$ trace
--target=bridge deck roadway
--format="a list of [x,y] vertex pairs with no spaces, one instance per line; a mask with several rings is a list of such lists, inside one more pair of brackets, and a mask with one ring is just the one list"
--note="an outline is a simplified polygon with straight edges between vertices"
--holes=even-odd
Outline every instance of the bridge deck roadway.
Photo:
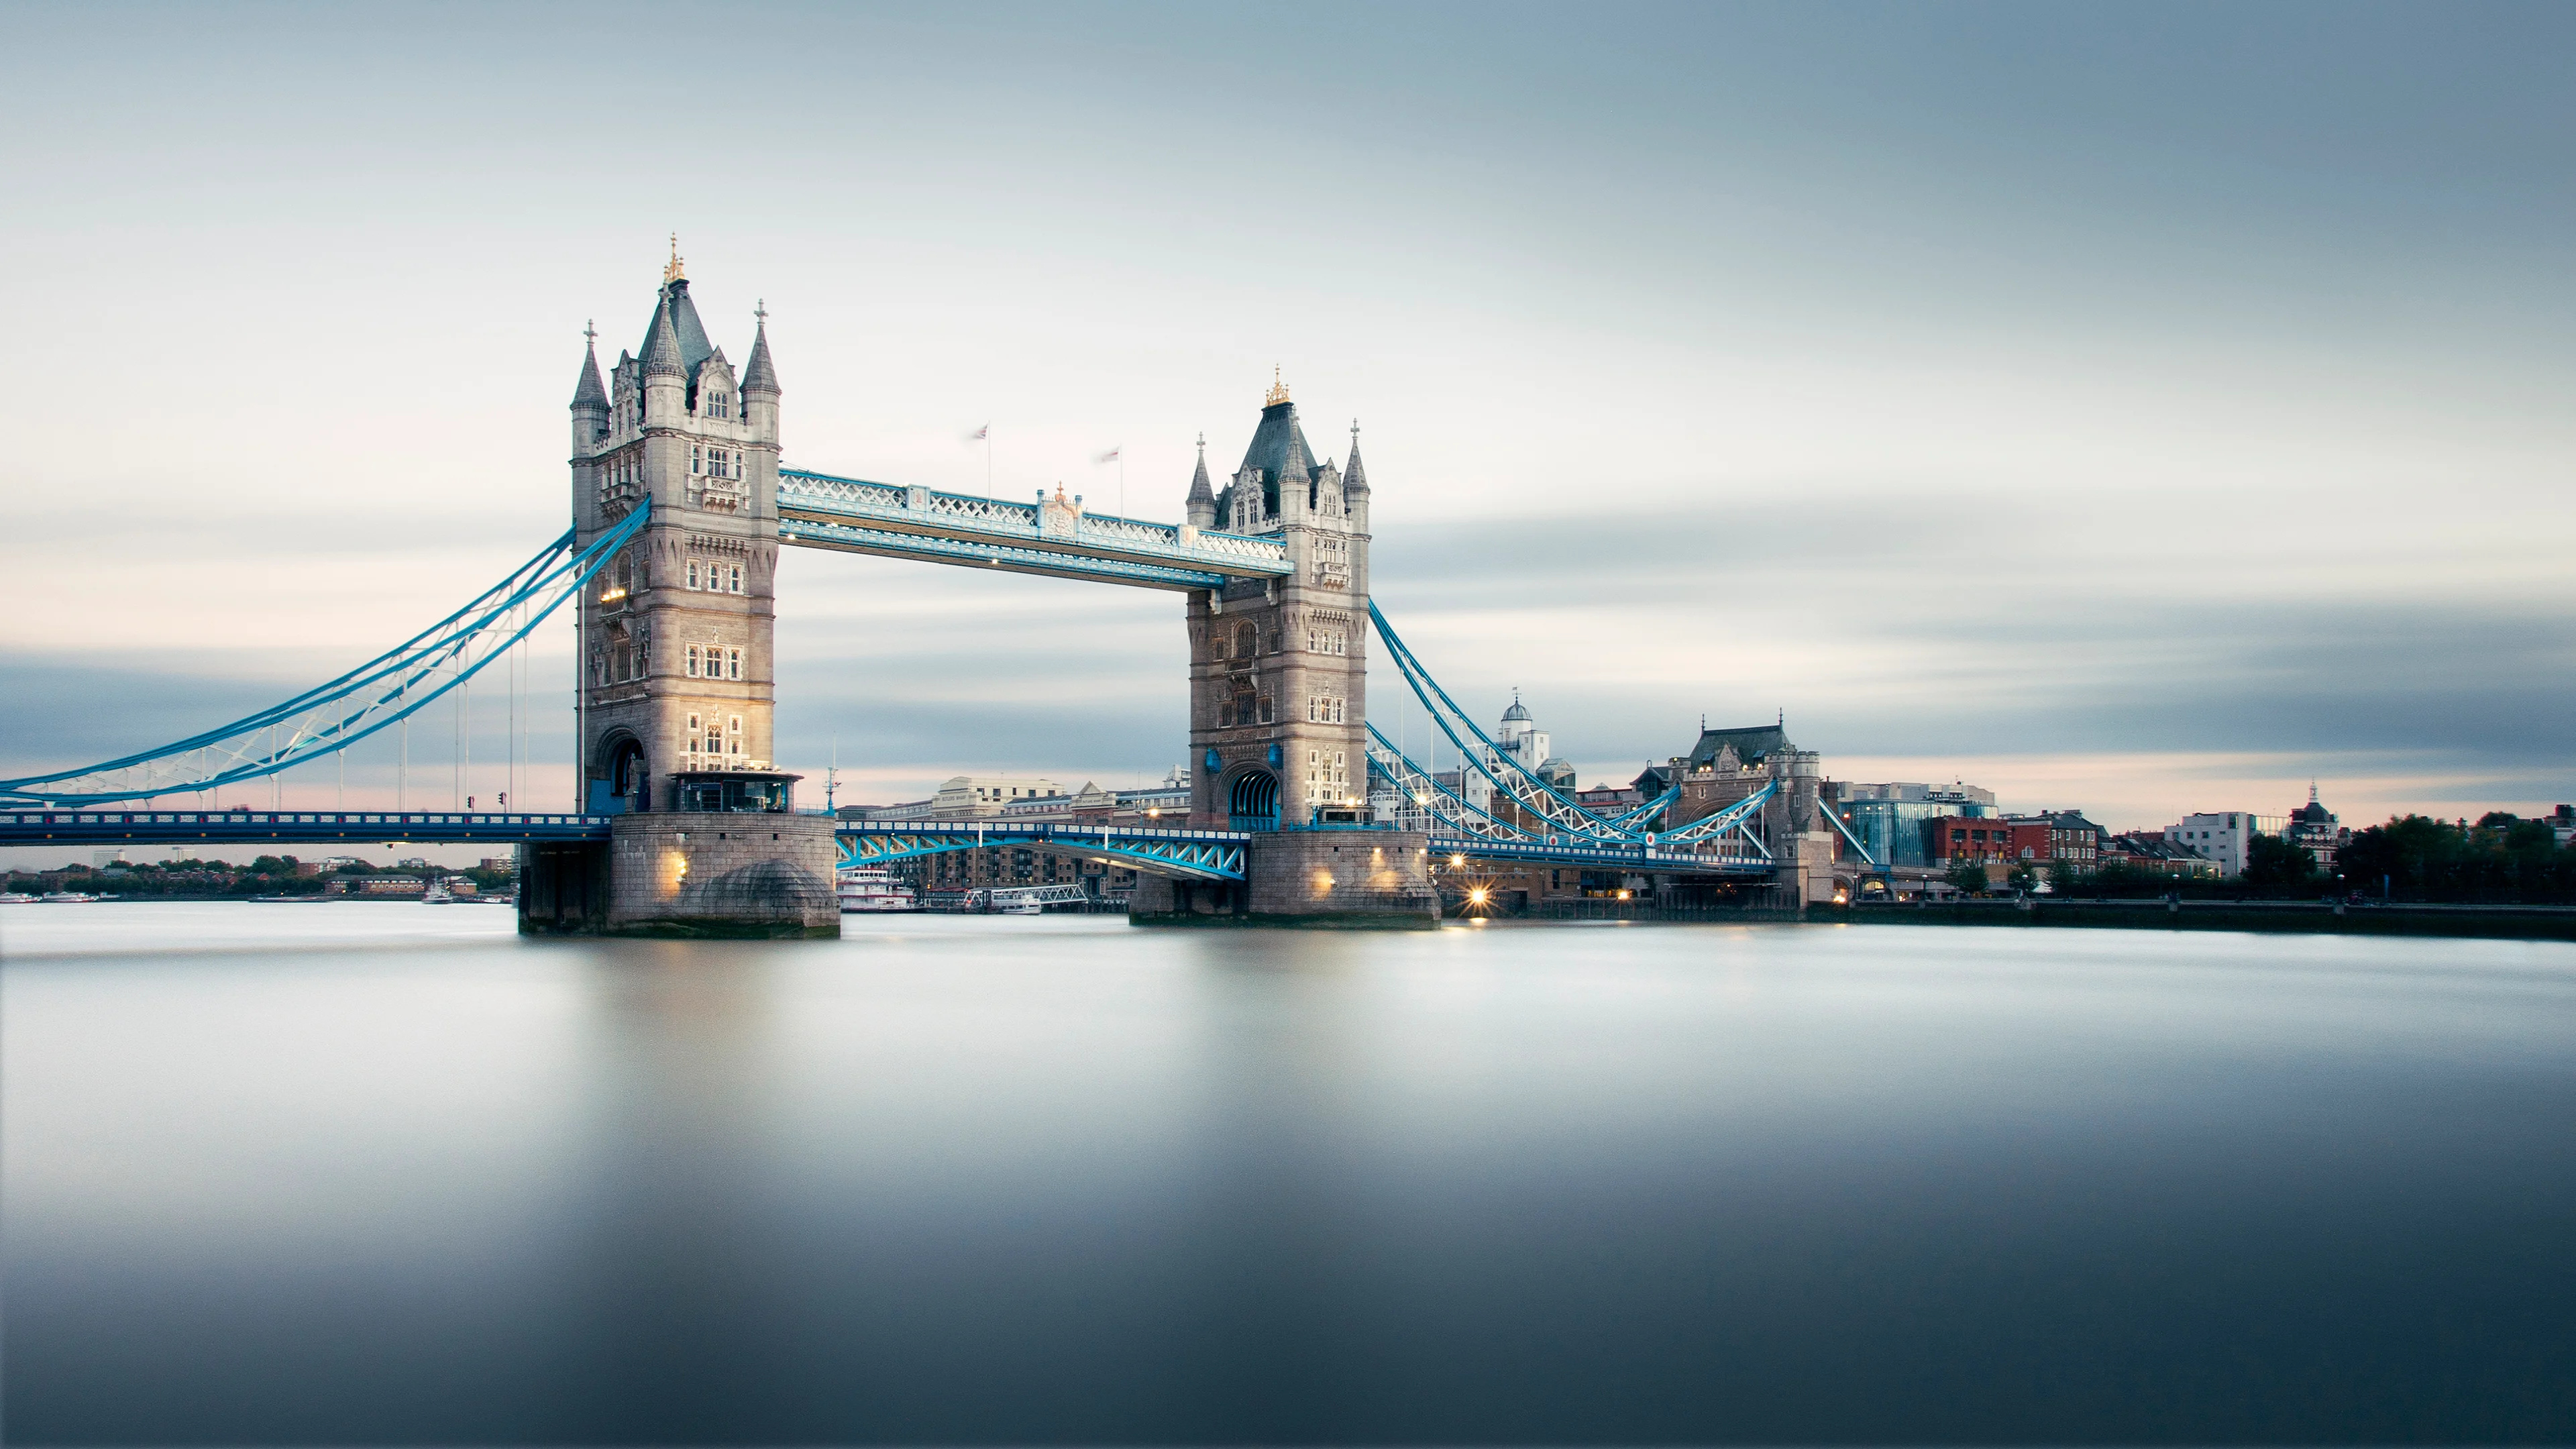
[[1725,857],[1651,846],[1550,844],[1506,842],[1480,838],[1433,836],[1430,847],[1436,856],[1528,865],[1564,865],[1645,872],[1748,877],[1769,876],[1778,869],[1773,862],[1756,858]]
[[316,843],[351,842],[410,843],[606,840],[610,817],[573,814],[518,813],[103,810],[51,811],[0,811],[0,845],[62,843]]
[[[355,812],[96,810],[0,811],[0,845],[97,844],[497,843],[527,841],[605,841],[612,817],[601,815],[500,812]],[[940,820],[843,822],[836,829],[842,867],[1003,845],[1098,855],[1144,871],[1212,880],[1241,880],[1252,835],[1243,832],[1029,822]],[[1654,872],[1756,876],[1775,870],[1767,861],[1722,858],[1650,847],[1518,844],[1463,837],[1432,837],[1430,847],[1437,856],[1537,865],[1563,865]]]

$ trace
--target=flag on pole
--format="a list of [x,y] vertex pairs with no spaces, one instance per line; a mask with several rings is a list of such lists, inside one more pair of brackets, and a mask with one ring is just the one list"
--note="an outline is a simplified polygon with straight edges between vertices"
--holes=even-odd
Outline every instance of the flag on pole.
[[989,439],[989,423],[978,428],[970,437],[970,441],[985,441]]
[[1118,461],[1121,457],[1122,448],[1114,448],[1098,456],[1095,460],[1096,464],[1106,464]]

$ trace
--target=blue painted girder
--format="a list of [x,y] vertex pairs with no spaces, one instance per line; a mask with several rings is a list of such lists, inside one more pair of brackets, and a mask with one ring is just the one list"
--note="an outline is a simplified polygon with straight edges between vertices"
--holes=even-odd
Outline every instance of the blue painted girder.
[[610,816],[508,812],[366,812],[93,810],[0,811],[0,845],[67,843],[404,843],[607,840]]
[[1206,880],[1243,880],[1244,854],[1251,836],[1240,832],[1091,826],[1054,822],[1006,822],[990,819],[980,822],[955,820],[920,822],[872,821],[844,823],[835,830],[841,869],[944,853],[1004,845],[1102,857],[1151,873]]
[[1463,856],[1470,860],[1625,869],[1659,873],[1769,877],[1777,869],[1770,859],[1716,856],[1642,845],[1578,844],[1496,840],[1491,838],[1433,836],[1429,844],[1434,857]]

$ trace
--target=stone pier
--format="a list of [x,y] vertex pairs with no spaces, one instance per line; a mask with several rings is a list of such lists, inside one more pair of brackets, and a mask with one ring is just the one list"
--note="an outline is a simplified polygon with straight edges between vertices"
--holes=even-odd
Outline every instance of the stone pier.
[[1428,838],[1424,834],[1389,830],[1320,828],[1255,834],[1246,849],[1246,881],[1200,882],[1152,876],[1140,878],[1129,917],[1136,924],[1274,926],[1379,929],[1431,929],[1439,925],[1439,900],[1427,873]]

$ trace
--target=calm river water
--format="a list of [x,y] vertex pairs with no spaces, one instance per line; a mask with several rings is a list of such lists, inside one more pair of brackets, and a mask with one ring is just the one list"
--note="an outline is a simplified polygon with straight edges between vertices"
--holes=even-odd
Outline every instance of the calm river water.
[[1112,917],[854,919],[838,944],[521,943],[502,908],[358,904],[0,906],[0,1267],[5,1267],[5,1432],[16,1442],[2511,1440],[2576,1438],[2576,947],[2554,944],[1952,928],[1553,926],[1378,934],[1137,931]]

